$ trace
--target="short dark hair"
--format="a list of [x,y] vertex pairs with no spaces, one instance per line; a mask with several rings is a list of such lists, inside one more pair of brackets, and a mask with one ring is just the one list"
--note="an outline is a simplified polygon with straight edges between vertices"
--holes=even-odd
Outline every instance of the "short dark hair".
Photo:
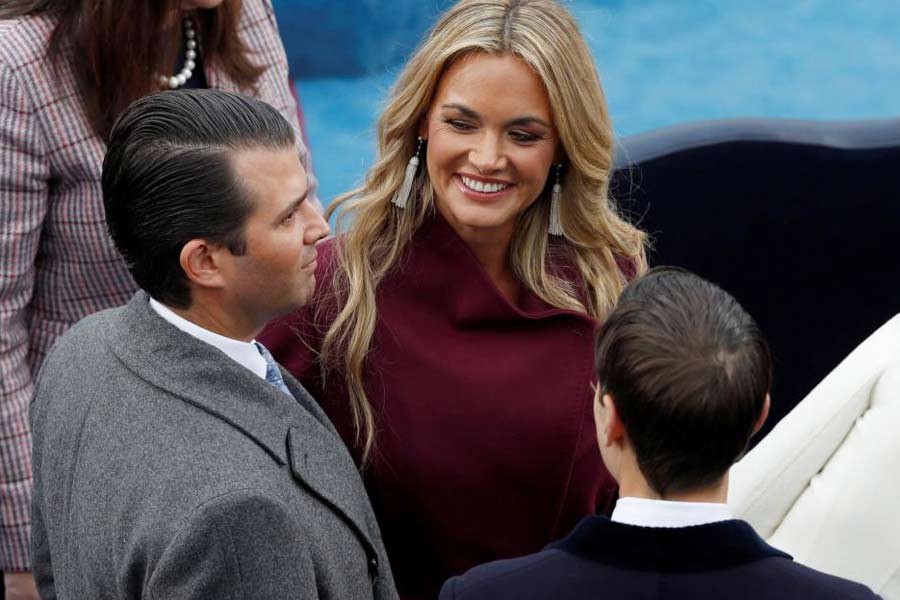
[[131,104],[113,126],[102,171],[102,185],[108,231],[137,284],[160,302],[183,309],[191,302],[186,276],[180,265],[179,258],[184,245],[194,238],[226,247],[236,255],[244,252],[244,224],[253,207],[251,200],[234,176],[230,162],[231,152],[253,148],[285,149],[294,146],[295,132],[277,110],[262,101],[238,94],[214,90],[176,90],[147,96]]
[[627,286],[596,339],[596,372],[603,392],[611,395],[635,452],[640,470],[650,485],[660,495],[702,488],[719,480],[746,449],[771,384],[771,359],[768,345],[754,320],[731,295],[709,282],[680,268],[655,268]]

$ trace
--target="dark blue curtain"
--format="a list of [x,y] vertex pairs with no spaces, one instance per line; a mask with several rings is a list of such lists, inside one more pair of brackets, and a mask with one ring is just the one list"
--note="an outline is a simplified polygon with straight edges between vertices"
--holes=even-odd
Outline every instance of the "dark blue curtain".
[[900,272],[895,245],[900,233],[900,119],[893,120],[829,123],[774,120],[744,120],[696,123],[624,139],[617,151],[617,167],[611,188],[620,205],[655,241],[650,256],[651,265],[674,264],[689,269],[727,289],[754,316],[768,338],[774,357],[773,411],[763,435],[874,330],[900,311]]

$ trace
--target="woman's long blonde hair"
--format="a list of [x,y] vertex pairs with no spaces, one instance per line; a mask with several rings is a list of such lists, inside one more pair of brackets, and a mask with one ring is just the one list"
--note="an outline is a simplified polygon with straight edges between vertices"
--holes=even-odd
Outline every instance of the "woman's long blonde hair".
[[591,55],[571,14],[554,0],[461,0],[443,15],[401,72],[377,125],[377,159],[361,186],[342,195],[326,210],[328,218],[338,212],[336,248],[338,265],[332,285],[341,305],[325,336],[320,357],[322,372],[334,371],[346,380],[358,445],[362,447],[363,463],[367,462],[375,439],[375,419],[364,388],[364,368],[378,319],[375,290],[396,264],[408,242],[433,208],[433,195],[427,172],[419,175],[413,199],[403,211],[390,202],[402,183],[407,163],[416,150],[417,132],[444,70],[460,57],[474,52],[517,56],[533,68],[546,87],[566,164],[563,174],[560,218],[568,248],[567,257],[584,281],[570,282],[553,275],[553,256],[548,238],[549,198],[540,198],[520,215],[510,249],[511,268],[522,283],[550,305],[583,312],[601,321],[613,306],[625,283],[617,259],[632,262],[639,274],[646,269],[645,234],[621,218],[607,195],[612,165],[613,136],[606,103]]

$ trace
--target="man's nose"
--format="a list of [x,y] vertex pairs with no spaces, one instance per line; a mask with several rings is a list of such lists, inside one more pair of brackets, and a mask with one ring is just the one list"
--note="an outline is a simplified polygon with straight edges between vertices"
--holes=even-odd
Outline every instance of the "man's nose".
[[323,216],[311,202],[308,201],[303,203],[303,210],[308,214],[304,215],[309,225],[304,230],[304,243],[307,245],[312,245],[330,234],[330,226]]

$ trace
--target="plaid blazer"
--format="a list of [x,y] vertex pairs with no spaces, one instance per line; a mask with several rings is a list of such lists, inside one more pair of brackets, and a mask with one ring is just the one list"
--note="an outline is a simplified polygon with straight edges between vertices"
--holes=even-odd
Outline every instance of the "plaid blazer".
[[[107,234],[99,179],[106,146],[92,131],[80,105],[74,76],[67,67],[57,80],[45,55],[55,22],[47,16],[35,15],[0,22],[0,571],[29,570],[29,540],[31,477],[31,444],[28,416],[35,374],[56,338],[81,318],[100,310],[126,303],[137,289]],[[296,105],[289,88],[286,59],[270,0],[244,0],[240,32],[258,63],[268,66],[258,83],[258,96],[280,110],[295,128],[303,164],[309,169],[310,159],[299,132]],[[206,66],[208,87],[240,92],[232,81]]]

